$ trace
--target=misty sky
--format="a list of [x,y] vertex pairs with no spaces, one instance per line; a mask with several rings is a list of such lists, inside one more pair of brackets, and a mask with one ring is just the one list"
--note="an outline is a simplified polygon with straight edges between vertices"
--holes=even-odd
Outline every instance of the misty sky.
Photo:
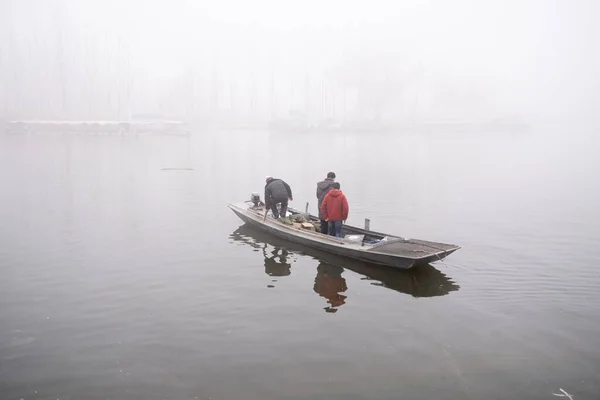
[[208,114],[274,117],[295,109],[337,119],[344,115],[463,118],[473,114],[485,117],[511,115],[551,117],[575,115],[592,116],[600,104],[600,58],[598,50],[600,2],[591,0],[563,1],[556,0],[496,1],[457,0],[453,1],[202,1],[182,0],[160,1],[0,0],[0,118],[64,118],[120,117],[130,109],[137,113],[162,111],[180,115]]

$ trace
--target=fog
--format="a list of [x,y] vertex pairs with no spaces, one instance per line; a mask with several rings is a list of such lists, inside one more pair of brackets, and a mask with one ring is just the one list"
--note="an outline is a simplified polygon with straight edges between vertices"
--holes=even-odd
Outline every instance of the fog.
[[600,56],[598,51],[600,3],[594,0],[562,1],[474,1],[311,1],[295,2],[271,1],[160,1],[2,0],[0,4],[0,119],[121,120],[140,118],[169,118],[195,122],[242,123],[266,123],[299,116],[315,121],[370,123],[440,120],[486,121],[499,119],[538,120],[593,117],[600,104]]
[[[26,0],[0,0],[0,329],[0,399],[242,399],[246,400],[315,399],[600,399],[600,371],[600,134],[600,0]],[[286,205],[295,218],[275,219],[279,211],[252,205],[253,192],[264,202]],[[330,170],[343,194],[315,194]],[[280,196],[268,196],[265,175],[285,180]],[[326,236],[330,223],[337,237]]]

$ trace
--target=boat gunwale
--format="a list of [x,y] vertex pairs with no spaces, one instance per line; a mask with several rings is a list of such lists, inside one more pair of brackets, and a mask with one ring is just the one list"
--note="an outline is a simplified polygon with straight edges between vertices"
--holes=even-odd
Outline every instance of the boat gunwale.
[[[240,208],[240,204],[228,203],[228,207],[239,211],[251,218],[261,225],[270,227],[284,233],[289,232],[300,238],[336,247],[361,253],[368,253],[388,257],[417,261],[437,257],[438,262],[461,247],[452,244],[453,247],[447,250],[441,250],[436,252],[428,253],[422,256],[410,255],[403,255],[372,250],[376,246],[380,247],[380,243],[366,249],[362,246],[347,246],[350,244],[341,240],[336,240],[327,235],[318,234],[315,232],[309,231],[290,225],[284,224],[271,218],[271,220],[261,220],[265,216],[254,210]],[[405,241],[406,239],[391,235],[366,230],[349,225],[348,227],[379,236],[386,236],[391,237],[400,241]],[[299,214],[298,210],[290,209],[290,210]],[[394,239],[391,243],[397,242]],[[385,245],[391,242],[381,244]]]

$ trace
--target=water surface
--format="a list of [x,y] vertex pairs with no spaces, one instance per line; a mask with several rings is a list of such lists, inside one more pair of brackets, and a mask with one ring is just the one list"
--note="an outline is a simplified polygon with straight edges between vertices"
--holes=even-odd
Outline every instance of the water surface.
[[[598,140],[590,131],[549,127],[524,133],[414,134],[281,134],[262,132],[198,132],[193,137],[29,136],[0,136],[0,374],[2,399],[401,399],[552,399],[561,387],[578,399],[596,399],[600,390],[600,236]],[[262,189],[265,174],[283,178],[293,187],[296,208],[308,201],[315,212],[315,183],[334,170],[351,205],[349,223],[359,225],[368,216],[374,229],[408,237],[455,243],[464,247],[445,262],[407,273],[368,266],[294,246],[247,228],[226,206]]]

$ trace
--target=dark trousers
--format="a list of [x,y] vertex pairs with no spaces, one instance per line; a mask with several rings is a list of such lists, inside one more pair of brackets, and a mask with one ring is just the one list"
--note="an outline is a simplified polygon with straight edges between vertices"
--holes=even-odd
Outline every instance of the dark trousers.
[[329,223],[325,220],[324,219],[320,219],[320,232],[323,234],[328,234],[329,227]]
[[328,232],[329,236],[335,236],[341,238],[342,236],[342,221],[329,221]]
[[[286,215],[288,206],[288,199],[284,199],[286,200],[271,203],[271,210],[273,214],[274,218],[278,219],[280,216],[285,219]],[[276,205],[281,204],[280,209],[280,213],[278,210]]]

